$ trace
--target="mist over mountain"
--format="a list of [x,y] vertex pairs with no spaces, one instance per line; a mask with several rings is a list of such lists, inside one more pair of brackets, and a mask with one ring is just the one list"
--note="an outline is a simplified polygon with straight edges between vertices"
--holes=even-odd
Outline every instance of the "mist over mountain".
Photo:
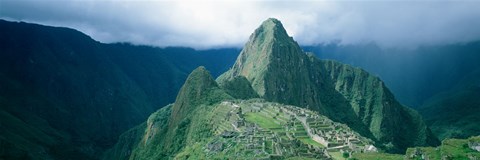
[[480,37],[479,23],[480,12],[477,8],[479,2],[473,1],[336,1],[283,0],[279,1],[242,1],[234,0],[225,2],[180,0],[170,1],[159,0],[147,1],[88,1],[64,0],[60,1],[14,0],[2,0],[0,7],[0,18],[15,21],[24,21],[55,26],[63,26],[77,29],[104,43],[119,42],[130,42],[134,44],[144,44],[156,46],[187,46],[202,49],[225,47],[242,47],[251,31],[255,29],[259,23],[270,17],[276,17],[285,22],[285,29],[302,45],[311,45],[339,41],[344,45],[354,45],[374,42],[383,47],[415,47],[425,45],[438,45],[464,43],[476,40]]

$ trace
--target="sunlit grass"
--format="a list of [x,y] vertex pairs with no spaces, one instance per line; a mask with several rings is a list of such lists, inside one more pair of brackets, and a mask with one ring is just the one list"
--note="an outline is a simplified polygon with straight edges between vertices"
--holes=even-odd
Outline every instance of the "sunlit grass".
[[265,128],[279,128],[283,127],[281,125],[274,122],[274,119],[270,118],[259,113],[255,113],[251,112],[245,115],[245,120],[251,122],[258,124],[260,127]]
[[310,138],[299,138],[299,140],[306,144],[308,144],[322,148],[324,148],[326,147],[321,144],[317,142]]
[[329,153],[332,157],[334,160],[344,160],[345,158],[344,159],[341,152],[329,152]]
[[356,153],[352,155],[352,159],[353,158],[361,160],[402,160],[404,159],[404,155],[395,154],[379,153]]

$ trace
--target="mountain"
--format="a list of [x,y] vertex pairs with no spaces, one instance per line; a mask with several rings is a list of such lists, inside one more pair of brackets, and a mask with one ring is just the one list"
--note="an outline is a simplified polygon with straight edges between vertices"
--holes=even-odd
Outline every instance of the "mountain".
[[[174,104],[169,106],[164,107],[155,113],[151,115],[146,123],[126,133],[128,135],[133,135],[142,137],[144,138],[136,138],[137,141],[120,141],[130,144],[127,146],[133,146],[132,152],[125,155],[129,157],[119,157],[114,154],[107,154],[106,159],[124,159],[130,157],[130,159],[156,159],[174,156],[186,146],[192,143],[192,137],[198,137],[205,138],[212,134],[207,131],[211,128],[205,120],[205,115],[211,115],[216,113],[207,113],[207,111],[212,111],[211,105],[223,100],[233,99],[229,95],[219,88],[218,85],[207,70],[203,67],[199,67],[190,74],[181,89]],[[123,148],[125,144],[117,144],[115,148]]]
[[[267,102],[261,99],[235,100],[221,88],[217,84],[203,67],[199,67],[191,73],[180,91],[174,104],[165,107],[152,114],[145,123],[134,128],[123,134],[117,144],[103,155],[105,159],[216,159],[228,157],[240,159],[271,158],[330,158],[334,155],[341,154],[340,150],[361,152],[374,142],[351,130],[347,125],[334,122],[324,116],[312,111],[293,106],[287,106],[282,104]],[[329,140],[312,139],[309,135],[315,132],[325,132],[325,135],[336,135],[350,140],[349,145],[332,139]]]
[[417,108],[423,105],[430,98],[441,92],[445,92],[450,90],[466,76],[472,72],[480,68],[480,41],[475,41],[462,43],[426,45],[408,48],[397,48],[380,46],[374,43],[360,44],[350,44],[332,43],[301,47],[308,52],[312,52],[321,59],[331,59],[367,70],[370,73],[380,77],[394,94],[397,100],[402,103],[413,108]]
[[201,65],[209,67],[212,71],[213,75],[217,76],[227,70],[234,61],[238,53],[238,49],[223,49],[198,51],[188,48],[160,48],[145,46],[135,46],[128,44],[106,44],[95,41],[86,35],[73,29],[45,26],[20,22],[11,22],[0,20],[0,155],[0,159],[98,159],[106,148],[111,148],[117,141],[120,134],[141,123],[152,113],[159,108],[175,101],[175,96],[191,70]]
[[[268,19],[253,33],[230,70],[226,71],[233,62],[238,50],[226,49],[197,51],[192,49],[175,47],[161,48],[123,44],[105,44],[95,41],[86,35],[72,29],[13,22],[0,21],[0,108],[0,159],[197,159],[219,159],[227,157],[235,157],[239,159],[277,158],[292,159],[340,159],[344,156],[369,156],[398,158],[400,156],[383,153],[410,153],[413,146],[426,146],[440,144],[417,112],[400,104],[386,86],[383,81],[362,69],[335,61],[318,59],[313,53],[305,53],[287,33],[279,20]],[[474,75],[461,82],[456,89],[433,101],[421,110],[438,135],[446,133],[460,137],[465,137],[477,133],[473,122],[477,113],[475,107],[478,84]],[[458,126],[468,123],[465,128],[456,128],[449,125],[450,121],[464,115],[465,119],[459,120]],[[448,132],[458,129],[466,134],[459,135]],[[451,104],[463,104],[455,108]],[[443,111],[455,113],[450,116]],[[473,151],[464,149],[465,154]]]
[[[222,159],[226,157],[237,159],[344,159],[348,157],[353,159],[370,160],[384,159],[388,160],[417,159],[424,157],[431,159],[439,159],[443,158],[460,159],[479,157],[478,146],[480,142],[480,137],[472,137],[468,139],[445,139],[439,147],[419,147],[409,148],[403,154],[391,154],[371,150],[373,141],[355,132],[346,125],[334,122],[314,111],[293,106],[270,102],[261,99],[233,100],[214,84],[206,73],[203,68],[198,68],[192,72],[182,90],[178,97],[188,96],[180,99],[191,98],[196,98],[199,105],[182,108],[192,112],[184,117],[182,122],[173,129],[168,127],[174,118],[172,110],[173,105],[169,105],[159,110],[150,116],[146,122],[124,133],[115,147],[105,153],[104,159]],[[221,102],[216,100],[210,102],[207,97],[221,97],[225,96]],[[338,138],[322,141],[328,135],[336,135]],[[193,89],[196,94],[187,94],[191,92],[185,88]],[[171,141],[176,142],[174,146],[166,146]],[[205,81],[191,82],[192,79],[202,79]],[[169,137],[167,133],[175,133],[175,137]],[[320,139],[314,139],[312,135],[320,135]],[[172,147],[179,150],[170,153]],[[177,100],[176,103],[186,104],[187,103]],[[208,92],[213,90],[218,92]]]
[[245,76],[259,96],[265,100],[303,107],[317,111],[336,121],[345,123],[364,136],[374,139],[379,145],[393,152],[402,152],[410,146],[438,145],[438,140],[434,137],[417,112],[400,104],[382,81],[378,78],[361,69],[333,61],[319,60],[311,54],[304,53],[295,41],[287,34],[280,21],[273,19],[268,19],[253,33],[231,69],[216,79],[220,84],[239,76]]
[[[347,111],[352,109],[341,104],[347,103],[340,94],[337,93],[331,85],[326,84],[325,80],[326,74],[321,74],[323,66],[317,66],[311,61],[307,54],[304,54],[296,42],[287,34],[280,21],[274,19],[270,19],[266,21],[251,35],[249,40],[240,54],[231,70],[220,76],[217,81],[221,83],[227,82],[236,77],[243,76],[250,81],[251,85],[258,95],[269,101],[281,102],[288,104],[303,106],[317,110],[324,114],[333,114],[333,112],[344,111],[345,115],[336,117],[336,120],[343,119],[352,123],[356,122],[354,116],[353,111]],[[322,100],[333,99],[340,99],[332,103],[340,104],[338,108],[332,108],[337,110],[327,110],[330,108],[322,107]]]
[[450,90],[438,94],[429,99],[425,104],[419,108],[419,112],[424,116],[427,123],[435,134],[441,139],[450,138],[467,138],[471,136],[475,136],[480,135],[480,124],[477,123],[480,121],[480,98],[480,70],[477,70],[466,76]]
[[425,45],[413,48],[389,48],[381,47],[373,43],[349,45],[335,43],[312,46],[306,46],[302,47],[304,50],[314,52],[319,58],[326,59],[332,59],[355,66],[360,67],[365,70],[380,77],[394,94],[396,99],[405,104],[419,111],[427,124],[440,139],[451,138],[466,138],[480,134],[480,125],[478,125],[478,92],[476,86],[479,80],[480,60],[480,41],[472,41],[472,42],[448,44]]
[[311,54],[304,53],[293,39],[287,34],[279,20],[268,19],[253,33],[231,69],[220,76],[214,81],[206,69],[201,66],[192,72],[178,94],[175,103],[162,108],[150,116],[147,121],[122,134],[117,144],[103,154],[103,159],[219,159],[227,157],[238,159],[260,159],[265,158],[276,159],[340,159],[345,155],[372,153],[384,154],[388,152],[405,153],[406,147],[435,145],[439,142],[431,133],[417,112],[398,103],[388,89],[379,78],[370,75],[366,71],[333,61],[320,60]]

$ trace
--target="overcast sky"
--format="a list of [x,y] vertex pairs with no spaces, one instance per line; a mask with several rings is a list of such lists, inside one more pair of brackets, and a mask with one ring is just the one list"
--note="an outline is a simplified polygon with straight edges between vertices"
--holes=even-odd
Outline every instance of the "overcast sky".
[[343,44],[352,44],[374,42],[387,47],[407,47],[423,45],[467,42],[480,39],[480,1],[435,1],[393,0],[387,1],[373,0],[343,1],[306,1],[290,0],[276,1],[272,0],[264,1],[207,1],[179,0],[175,1],[119,0],[106,1],[102,0],[0,0],[0,19],[31,22],[49,25],[70,27],[81,31],[102,42],[129,42],[135,44],[140,44],[160,46],[186,46],[200,49],[224,47],[242,47],[256,27],[260,25],[262,21],[270,17],[278,18],[284,25],[288,33],[302,45],[306,45],[339,41]]

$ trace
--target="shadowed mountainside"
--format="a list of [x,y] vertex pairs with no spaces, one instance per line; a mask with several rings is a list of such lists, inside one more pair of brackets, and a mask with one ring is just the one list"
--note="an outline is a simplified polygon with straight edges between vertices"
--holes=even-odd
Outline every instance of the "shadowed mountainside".
[[480,70],[477,70],[466,76],[457,84],[451,90],[440,93],[428,100],[424,105],[419,108],[419,112],[424,116],[427,123],[435,134],[441,139],[450,138],[467,138],[471,136],[476,136],[480,135],[480,112]]
[[335,43],[327,44],[321,44],[313,46],[306,46],[302,47],[305,51],[315,53],[320,59],[331,59],[367,70],[370,73],[379,76],[386,84],[395,95],[400,102],[413,108],[421,107],[429,98],[441,92],[450,90],[466,76],[472,72],[480,68],[480,40],[467,43],[420,46],[416,48],[383,48],[373,43],[366,44],[344,45]]
[[238,52],[238,49],[225,49],[198,51],[187,48],[159,48],[144,46],[135,46],[127,44],[105,44],[97,42],[86,35],[73,29],[37,25],[20,22],[11,22],[0,20],[0,130],[0,159],[20,159],[24,158],[43,159],[97,159],[104,149],[113,146],[120,134],[143,121],[155,110],[175,100],[175,96],[191,70],[201,65],[209,67],[214,75],[218,75],[228,69]]

